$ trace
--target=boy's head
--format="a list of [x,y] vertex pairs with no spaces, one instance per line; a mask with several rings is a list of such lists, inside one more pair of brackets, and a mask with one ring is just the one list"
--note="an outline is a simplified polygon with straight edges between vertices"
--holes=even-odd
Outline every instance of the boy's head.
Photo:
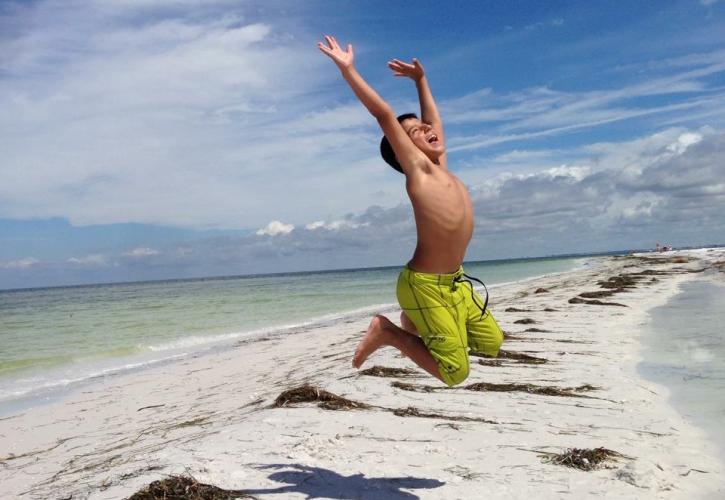
[[[397,117],[398,122],[400,123],[414,144],[432,161],[437,163],[439,157],[444,153],[445,149],[442,141],[439,141],[436,133],[429,124],[420,121],[415,113],[406,113]],[[394,151],[387,137],[383,136],[380,146],[380,151],[383,158],[386,162],[396,170],[403,173],[403,170],[395,155]]]

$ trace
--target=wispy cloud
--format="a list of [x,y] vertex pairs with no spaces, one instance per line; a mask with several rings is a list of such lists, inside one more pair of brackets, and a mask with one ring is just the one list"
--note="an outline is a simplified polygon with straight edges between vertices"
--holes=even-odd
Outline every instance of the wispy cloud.
[[[333,66],[314,49],[313,39],[303,32],[284,31],[270,23],[245,21],[252,5],[213,1],[190,10],[179,2],[98,2],[84,3],[43,1],[6,10],[4,20],[17,26],[4,35],[0,49],[0,147],[3,151],[0,217],[63,217],[78,225],[134,222],[192,227],[251,228],[277,217],[298,219],[326,213],[344,198],[350,209],[363,209],[372,202],[372,192],[396,181],[376,162],[374,124],[359,105],[339,102],[320,93],[328,84],[342,85]],[[290,181],[301,189],[291,192]],[[358,189],[346,190],[352,182]]]
[[[702,55],[689,65],[698,67],[609,90],[567,92],[546,88],[534,88],[499,96],[487,88],[443,103],[448,121],[454,124],[476,124],[487,127],[488,133],[459,136],[449,142],[449,152],[459,152],[477,150],[505,143],[524,141],[543,137],[566,134],[579,130],[590,129],[618,122],[654,116],[666,115],[670,124],[689,122],[691,114],[706,111],[710,117],[725,111],[725,93],[721,87],[708,85],[707,78],[725,72],[724,51],[718,51],[711,54]],[[641,99],[653,99],[668,95],[677,95],[677,102],[664,101],[644,106]],[[682,59],[668,61],[669,69],[681,69]]]
[[41,262],[37,259],[32,257],[28,257],[20,259],[11,261],[3,263],[0,263],[0,268],[11,270],[16,269],[29,269],[39,264]]

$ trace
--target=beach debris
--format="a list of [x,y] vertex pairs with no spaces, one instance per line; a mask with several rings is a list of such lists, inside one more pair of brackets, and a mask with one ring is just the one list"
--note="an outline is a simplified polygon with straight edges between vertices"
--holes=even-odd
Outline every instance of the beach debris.
[[499,367],[503,366],[503,361],[499,359],[482,359],[478,360],[478,364],[484,366],[490,366]]
[[465,480],[473,480],[483,476],[483,474],[472,471],[472,470],[462,466],[457,465],[450,467],[443,469],[443,470],[452,474]]
[[166,405],[164,404],[159,404],[155,405],[151,405],[142,407],[137,409],[137,412],[143,410],[156,408],[163,407]]
[[573,448],[567,449],[564,453],[542,452],[538,452],[544,463],[551,463],[586,471],[590,471],[599,467],[603,462],[610,461],[615,461],[621,458],[629,458],[615,451],[602,447],[592,449],[583,449]]
[[628,307],[624,304],[613,302],[605,302],[598,300],[592,299],[594,300],[583,299],[579,297],[575,297],[568,300],[569,303],[574,304],[583,304],[596,305],[613,306]]
[[623,274],[611,277],[606,280],[601,280],[596,283],[602,288],[610,289],[614,289],[618,292],[623,291],[627,288],[635,288],[637,284],[640,277],[636,277],[632,274]]
[[395,381],[391,385],[394,387],[404,390],[415,392],[432,392],[441,390],[458,389],[479,392],[525,392],[531,394],[551,396],[574,397],[589,397],[579,393],[588,391],[597,390],[598,388],[589,384],[584,384],[577,387],[566,387],[542,386],[531,384],[527,384],[505,383],[501,384],[481,382],[457,387],[438,387],[404,383]]
[[[501,359],[512,360],[518,363],[529,364],[543,364],[548,362],[547,359],[538,357],[515,351],[499,350],[498,355],[494,357],[483,353],[471,351],[469,355],[477,357],[501,360]],[[479,360],[479,364],[485,364],[480,362],[484,360]]]
[[585,397],[578,392],[597,390],[597,387],[587,384],[576,387],[566,387],[542,386],[531,384],[522,384],[510,383],[498,384],[494,383],[480,382],[460,387],[466,390],[480,392],[526,392],[531,394],[553,396],[576,397]]
[[441,387],[436,387],[405,383],[399,381],[391,382],[391,386],[397,388],[408,391],[415,392],[424,392],[429,393],[443,388]]
[[514,321],[514,324],[532,324],[536,323],[536,321],[530,318],[526,318],[522,319]]
[[598,291],[579,293],[579,297],[590,299],[608,297],[617,293],[617,290],[602,290]]
[[542,310],[545,312],[558,312],[558,310],[553,308],[548,307]]
[[461,429],[460,425],[458,425],[453,423],[447,422],[445,423],[440,423],[435,425],[434,427],[437,428],[447,428],[445,427],[458,431],[462,430]]
[[509,307],[505,309],[505,312],[531,312],[530,310],[526,309],[522,309],[514,307]]
[[373,376],[378,377],[408,377],[419,374],[416,370],[405,368],[396,368],[380,366],[377,365],[358,372],[359,375]]
[[292,404],[310,402],[318,402],[318,406],[324,409],[335,410],[342,410],[365,409],[372,408],[369,405],[344,398],[332,393],[307,384],[282,392],[275,400],[271,407],[286,407]]
[[172,476],[165,479],[154,481],[144,488],[138,491],[126,500],[222,500],[245,499],[253,499],[257,497],[246,494],[243,490],[226,490],[212,485],[201,483],[191,476]]
[[523,331],[526,332],[545,333],[550,333],[550,331],[548,330],[537,328],[528,328]]
[[534,294],[549,293],[549,290],[545,288],[539,287],[541,288],[537,288],[534,292]]
[[410,406],[406,408],[396,409],[391,410],[393,414],[400,417],[410,417],[429,418],[442,419],[456,421],[462,421],[479,422],[491,424],[497,424],[501,422],[481,418],[440,414],[440,413],[425,412],[414,407]]

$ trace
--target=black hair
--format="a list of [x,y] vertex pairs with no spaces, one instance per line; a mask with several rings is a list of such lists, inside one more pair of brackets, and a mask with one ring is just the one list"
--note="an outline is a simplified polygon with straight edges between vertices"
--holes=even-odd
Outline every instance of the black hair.
[[[402,168],[396,158],[395,153],[389,141],[386,136],[383,136],[380,145],[380,152],[382,157],[389,165],[400,173],[404,173]],[[406,113],[397,117],[397,121],[401,123],[405,120],[413,118],[417,120],[418,116],[414,113]]]

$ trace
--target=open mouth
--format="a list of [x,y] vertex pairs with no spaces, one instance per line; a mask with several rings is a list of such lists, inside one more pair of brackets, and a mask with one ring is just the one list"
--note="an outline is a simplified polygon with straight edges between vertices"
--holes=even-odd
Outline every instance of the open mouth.
[[438,142],[438,138],[437,135],[433,134],[427,138],[427,142],[430,144]]

